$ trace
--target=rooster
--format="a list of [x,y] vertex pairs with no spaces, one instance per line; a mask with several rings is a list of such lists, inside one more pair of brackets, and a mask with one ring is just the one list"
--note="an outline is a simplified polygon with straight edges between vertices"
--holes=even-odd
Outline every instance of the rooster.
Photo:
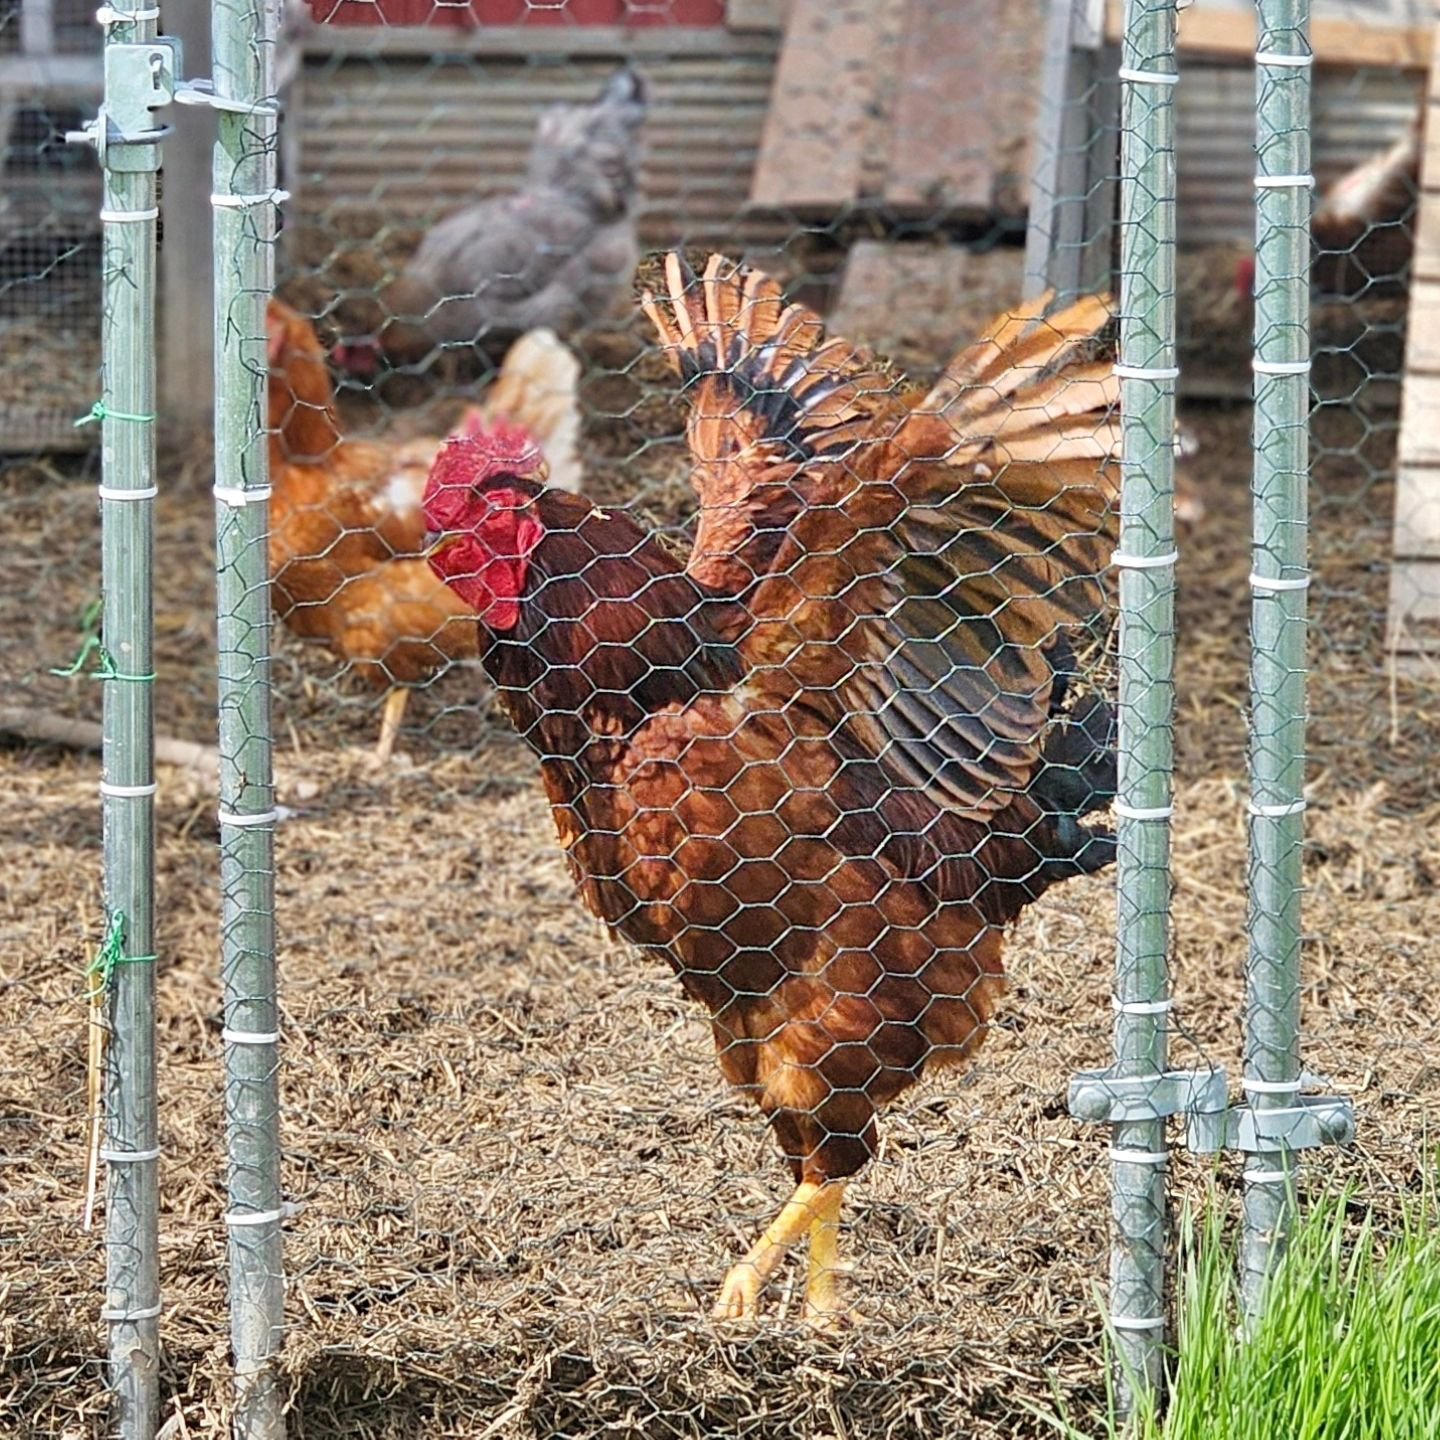
[[401,275],[383,290],[371,332],[343,343],[334,352],[337,363],[357,378],[370,380],[384,361],[393,366],[418,365],[440,346],[479,346],[497,353],[519,333],[543,326],[566,338],[627,300],[639,253],[634,214],[639,182],[640,135],[647,108],[645,85],[637,73],[625,67],[614,74],[595,103],[551,106],[541,117],[522,186],[513,193],[485,199],[447,215],[426,236]]
[[1090,355],[1105,307],[1089,298],[1045,320],[1037,307],[1003,320],[917,406],[858,348],[832,338],[763,274],[710,266],[703,281],[646,304],[690,388],[689,432],[702,515],[687,567],[628,516],[546,488],[524,473],[525,458],[485,438],[452,440],[437,456],[424,497],[434,567],[479,620],[481,661],[515,727],[538,755],[557,830],[585,903],[624,938],[667,959],[689,995],[709,1009],[721,1072],[767,1116],[796,1186],[770,1227],[726,1276],[713,1313],[725,1321],[757,1315],[763,1289],[795,1242],[809,1238],[805,1316],[827,1328],[851,1320],[840,1278],[838,1232],[844,1188],[876,1152],[878,1111],[929,1072],[965,1061],[981,1040],[1002,993],[1003,929],[1050,885],[1111,863],[1114,835],[1078,823],[1114,793],[1107,706],[1097,699],[1061,714],[1074,665],[1070,636],[1100,623],[1106,600],[1101,575],[1116,537],[1115,382]]
[[[269,444],[272,492],[269,547],[275,612],[296,635],[324,641],[367,680],[388,691],[375,760],[389,762],[412,685],[424,684],[453,664],[475,656],[475,628],[464,606],[438,581],[423,557],[422,491],[441,436],[397,442],[347,440],[342,435],[324,351],[308,319],[274,299],[267,311]],[[483,404],[462,415],[458,433],[480,435],[495,427],[505,442],[524,442],[534,454],[531,472],[570,488],[578,488],[578,361],[553,335],[539,330],[517,342]],[[548,471],[540,460],[555,457]]]

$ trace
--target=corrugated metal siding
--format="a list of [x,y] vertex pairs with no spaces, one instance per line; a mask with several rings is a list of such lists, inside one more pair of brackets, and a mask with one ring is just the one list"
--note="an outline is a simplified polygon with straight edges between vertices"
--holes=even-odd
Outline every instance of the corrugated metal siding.
[[[520,179],[539,110],[554,102],[591,100],[614,67],[614,59],[594,57],[520,61],[476,56],[422,59],[332,57],[306,63],[300,112],[299,217],[311,226],[341,212],[376,209],[406,224],[426,224],[478,195],[505,188]],[[740,221],[757,155],[774,69],[774,49],[748,52],[645,57],[640,64],[653,93],[643,176],[642,240],[649,246],[769,237],[789,231],[784,223]]]
[[[1241,66],[1187,64],[1182,84],[1176,88],[1177,121],[1178,228],[1180,244],[1185,247],[1248,242],[1253,236],[1254,115],[1255,93],[1253,72]],[[1312,142],[1312,166],[1320,189],[1392,142],[1415,112],[1423,77],[1388,71],[1345,72],[1327,67],[1315,71]]]
[[[593,56],[388,58],[380,54],[307,60],[300,120],[299,219],[313,226],[339,214],[372,211],[406,225],[423,226],[477,195],[512,185],[520,177],[538,111],[556,100],[586,100],[596,93],[615,60]],[[743,245],[781,242],[795,227],[793,216],[745,214],[775,67],[775,49],[726,54],[719,33],[716,53],[648,56],[640,62],[654,89],[654,110],[649,124],[641,232],[647,247],[678,243]],[[1254,74],[1242,65],[1190,63],[1178,90],[1180,243],[1187,247],[1247,242],[1253,233]],[[1414,110],[1422,77],[1391,71],[1347,72],[1326,67],[1315,72],[1313,164],[1321,188],[1393,140]]]

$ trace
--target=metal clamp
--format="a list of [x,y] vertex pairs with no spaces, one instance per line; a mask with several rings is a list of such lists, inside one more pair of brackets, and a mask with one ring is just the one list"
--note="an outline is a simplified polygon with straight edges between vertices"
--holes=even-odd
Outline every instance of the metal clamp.
[[1117,1076],[1107,1069],[1079,1072],[1071,1078],[1067,1100],[1069,1113],[1076,1119],[1091,1123],[1115,1123],[1184,1116],[1187,1122],[1186,1144],[1193,1151],[1207,1153],[1224,1148],[1229,1110],[1226,1076],[1224,1070],[1171,1071],[1143,1076]]
[[115,172],[141,172],[159,170],[160,159],[157,147],[172,127],[154,124],[151,112],[172,103],[182,69],[182,48],[178,38],[163,36],[141,43],[108,44],[104,51],[104,101],[95,118],[78,131],[65,132],[67,142],[92,145],[102,167]]
[[198,79],[184,83],[178,87],[174,97],[177,104],[192,106],[203,106],[214,110],[259,117],[275,117],[279,115],[279,107],[275,102],[267,101],[257,103],[234,99],[216,94],[213,81],[208,79]]
[[1277,1108],[1260,1109],[1248,1104],[1232,1107],[1225,1117],[1226,1147],[1248,1153],[1288,1151],[1351,1143],[1356,1132],[1353,1103],[1346,1097],[1296,1095],[1292,1104]]

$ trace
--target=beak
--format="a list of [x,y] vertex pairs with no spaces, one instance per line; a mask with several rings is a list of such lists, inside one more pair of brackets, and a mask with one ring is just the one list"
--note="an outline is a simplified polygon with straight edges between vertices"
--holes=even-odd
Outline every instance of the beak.
[[429,559],[441,553],[452,546],[464,537],[458,532],[427,532],[424,539],[424,548],[422,552],[422,558]]

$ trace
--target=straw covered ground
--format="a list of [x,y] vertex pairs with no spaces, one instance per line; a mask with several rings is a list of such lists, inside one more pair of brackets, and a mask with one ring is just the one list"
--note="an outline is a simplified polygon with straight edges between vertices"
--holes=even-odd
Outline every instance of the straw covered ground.
[[[863,1325],[838,1339],[802,1331],[788,1272],[762,1327],[725,1332],[705,1319],[710,1292],[786,1187],[759,1123],[719,1082],[706,1025],[665,972],[606,937],[574,903],[528,754],[484,713],[477,677],[456,675],[414,703],[403,756],[385,773],[369,767],[377,701],[282,635],[276,702],[282,801],[295,812],[278,828],[284,1043],[290,1425],[296,1440],[522,1437],[1021,1437],[1044,1433],[1028,1409],[1058,1394],[1081,1413],[1099,1400],[1102,1367],[1095,1298],[1106,1272],[1105,1136],[1066,1117],[1067,1077],[1107,1059],[1114,892],[1105,878],[1061,886],[1030,912],[1009,946],[1013,993],[972,1074],[913,1091],[888,1121],[883,1155],[855,1191],[846,1232]],[[1440,916],[1435,690],[1387,678],[1383,649],[1389,446],[1385,425],[1341,416],[1320,430],[1330,451],[1317,467],[1316,610],[1304,1001],[1309,1065],[1357,1103],[1360,1141],[1341,1163],[1383,1213],[1418,1179],[1439,1072],[1440,990],[1432,957]],[[103,1433],[100,1235],[80,1232],[85,1148],[83,971],[101,925],[96,758],[10,739],[0,754],[4,976],[0,988],[0,1434],[81,1438]],[[1181,565],[1175,1062],[1235,1064],[1244,938],[1243,710],[1246,625],[1248,410],[1195,412],[1194,482],[1209,509]],[[165,1414],[173,1437],[223,1434],[227,1392],[215,807],[196,780],[167,769],[158,798]],[[0,598],[0,659],[9,695],[71,715],[94,715],[94,683],[47,675],[73,655],[98,570],[93,474],[32,464],[0,473],[6,552]],[[159,520],[160,723],[168,734],[209,741],[213,722],[211,505],[203,457],[167,464]],[[611,501],[640,485],[651,518],[675,519],[680,498],[672,407],[661,400],[587,434],[595,494]],[[1180,1186],[1197,1186],[1210,1162],[1179,1158]],[[600,385],[590,402],[617,415],[630,411]]]

